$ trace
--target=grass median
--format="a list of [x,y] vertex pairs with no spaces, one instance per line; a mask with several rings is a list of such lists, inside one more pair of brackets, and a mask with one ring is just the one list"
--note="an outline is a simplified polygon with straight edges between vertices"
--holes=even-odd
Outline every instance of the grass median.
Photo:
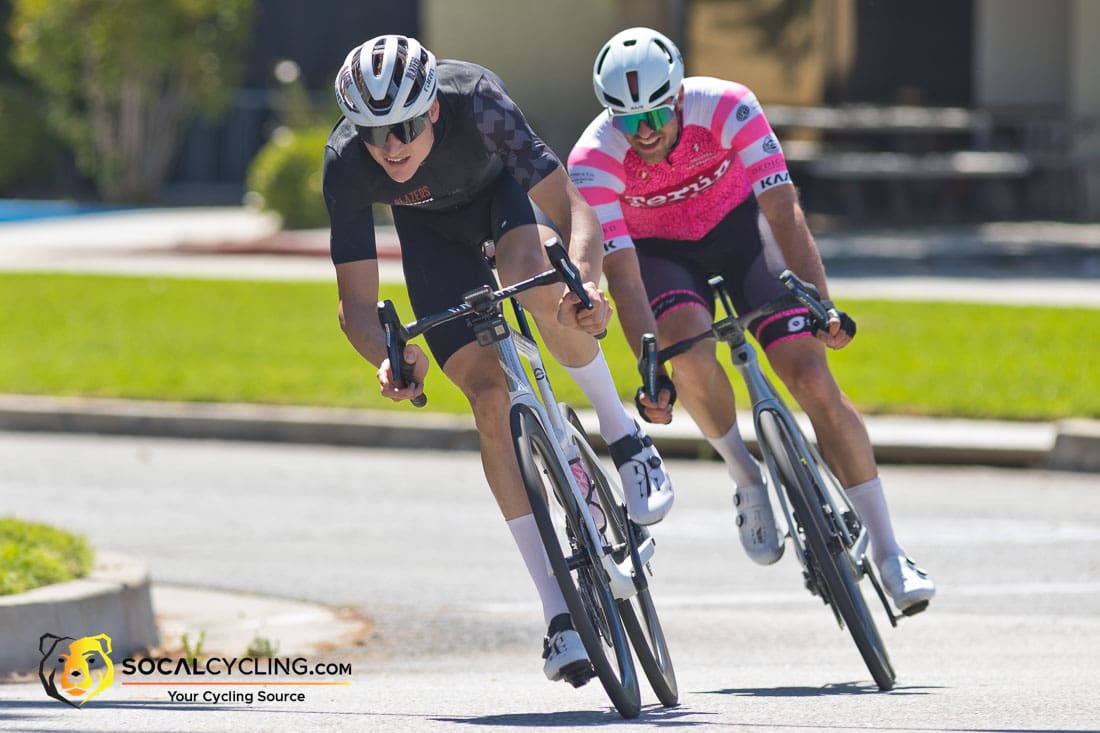
[[19,593],[41,586],[75,579],[86,575],[91,570],[94,553],[83,538],[44,524],[23,521],[8,517],[0,517],[0,596]]
[[[379,397],[373,368],[358,356],[338,329],[334,283],[196,280],[168,278],[25,273],[0,274],[0,392],[181,401],[238,402],[412,410]],[[1066,417],[1100,417],[1100,346],[1094,336],[1096,311],[1086,309],[850,300],[840,304],[859,321],[859,337],[848,347],[829,356],[835,374],[849,396],[864,412],[1044,421]],[[628,345],[615,323],[603,346],[624,400],[630,400],[639,381]],[[469,408],[434,363],[427,382],[431,409],[464,413]],[[559,398],[584,405],[578,390],[555,364],[548,365]],[[381,297],[393,299],[403,320],[413,319],[401,285],[383,286]],[[744,391],[734,374],[735,388],[744,407]]]

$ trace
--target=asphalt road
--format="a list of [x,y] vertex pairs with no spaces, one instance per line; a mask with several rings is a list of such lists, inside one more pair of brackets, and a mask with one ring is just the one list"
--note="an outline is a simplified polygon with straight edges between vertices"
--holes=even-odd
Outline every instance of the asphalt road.
[[375,630],[363,646],[332,649],[325,658],[354,665],[349,686],[304,688],[305,702],[172,703],[165,688],[115,687],[77,712],[45,697],[37,681],[0,685],[0,729],[36,731],[524,730],[598,724],[613,730],[689,726],[705,730],[1100,730],[1100,660],[1100,503],[1095,475],[979,468],[887,467],[883,470],[898,534],[911,553],[934,574],[941,591],[929,612],[892,628],[879,619],[899,678],[894,692],[877,693],[850,640],[816,599],[802,590],[795,560],[758,568],[743,556],[734,538],[726,478],[716,462],[670,461],[679,496],[673,514],[653,532],[658,542],[653,588],[681,681],[681,706],[665,711],[645,689],[642,719],[623,724],[595,682],[578,691],[541,678],[541,614],[517,554],[483,483],[476,455],[214,442],[0,433],[1,498],[5,511],[78,530],[99,547],[136,554],[149,560],[155,581],[248,590],[351,607],[371,617]]

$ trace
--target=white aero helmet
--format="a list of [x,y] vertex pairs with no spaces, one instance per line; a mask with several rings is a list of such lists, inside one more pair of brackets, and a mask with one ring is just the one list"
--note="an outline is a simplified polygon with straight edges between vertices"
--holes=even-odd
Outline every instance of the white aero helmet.
[[335,80],[335,91],[338,104],[344,115],[355,125],[366,127],[379,127],[402,122],[427,113],[435,99],[438,85],[436,61],[434,55],[413,38],[397,35],[383,35],[370,40],[355,48],[348,54]]
[[597,55],[593,70],[594,89],[599,102],[613,114],[624,114],[652,110],[669,97],[678,93],[684,74],[683,59],[678,49],[665,35],[648,28],[636,27],[620,31],[608,41]]

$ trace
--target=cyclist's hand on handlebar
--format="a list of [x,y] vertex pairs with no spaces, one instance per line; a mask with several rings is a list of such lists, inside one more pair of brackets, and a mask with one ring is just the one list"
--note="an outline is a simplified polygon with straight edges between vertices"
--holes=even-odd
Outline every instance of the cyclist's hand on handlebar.
[[592,303],[592,309],[587,309],[581,306],[580,301],[577,295],[567,290],[563,295],[559,303],[557,318],[559,323],[565,326],[582,330],[591,335],[596,336],[606,332],[613,310],[609,302],[602,291],[593,282],[584,282],[584,289]]
[[389,358],[385,359],[378,369],[377,374],[383,396],[395,401],[400,401],[413,398],[423,393],[424,389],[423,383],[429,367],[428,358],[418,344],[407,344],[404,350],[404,359],[407,364],[413,365],[413,378],[403,386],[397,387],[402,383],[394,378]]
[[651,401],[646,394],[646,386],[639,387],[635,396],[635,404],[642,419],[649,423],[660,424],[670,424],[673,417],[673,409],[676,399],[676,389],[670,378],[665,375],[657,375],[657,402]]
[[829,318],[826,330],[819,330],[816,334],[817,338],[830,348],[841,349],[852,341],[854,328],[847,330],[841,326],[844,320],[852,321],[847,314],[836,309],[831,302],[825,301]]

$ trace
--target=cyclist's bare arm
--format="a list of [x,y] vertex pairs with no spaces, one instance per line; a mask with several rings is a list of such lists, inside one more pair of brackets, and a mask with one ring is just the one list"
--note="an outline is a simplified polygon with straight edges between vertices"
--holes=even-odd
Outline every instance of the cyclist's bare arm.
[[[822,300],[830,300],[824,266],[818,249],[807,224],[798,199],[797,191],[793,185],[780,185],[758,194],[757,201],[760,209],[769,225],[789,268],[799,277],[816,286]],[[830,348],[838,349],[848,344],[851,339],[841,328],[840,318],[830,318],[828,332],[819,333],[818,338]]]
[[635,250],[630,248],[613,251],[604,257],[604,272],[607,280],[608,290],[616,304],[618,316],[625,336],[633,351],[636,358],[640,356],[640,341],[643,333],[656,333],[656,324],[641,275],[640,268]]
[[576,310],[578,300],[574,294],[566,293],[563,298],[558,320],[566,325],[578,327],[593,335],[605,331],[611,316],[611,307],[598,286],[601,277],[603,264],[602,231],[594,211],[585,201],[568,176],[564,168],[558,167],[530,189],[529,196],[559,228],[571,259],[577,267],[593,306],[591,310]]
[[[636,252],[632,247],[611,252],[604,257],[604,273],[607,280],[609,292],[614,300],[624,334],[636,357],[640,358],[641,338],[644,333],[657,333],[657,328],[641,274]],[[672,420],[671,391],[662,388],[658,393],[658,399],[654,402],[643,392],[637,396],[638,405],[645,408],[645,417],[656,424],[666,424]],[[658,366],[658,375],[668,376],[664,364]]]
[[377,373],[383,395],[396,401],[410,399],[423,391],[423,382],[428,366],[427,357],[417,344],[407,346],[404,354],[406,362],[414,364],[414,378],[412,383],[398,387],[389,366],[384,333],[378,319],[377,309],[379,288],[378,264],[376,258],[337,264],[336,269],[339,300],[339,318],[341,327],[349,341],[366,361],[378,368]]
[[599,283],[602,271],[603,249],[602,231],[596,213],[587,203],[570,179],[564,167],[558,167],[530,189],[529,196],[551,219],[559,228],[570,258],[580,271],[582,282]]

